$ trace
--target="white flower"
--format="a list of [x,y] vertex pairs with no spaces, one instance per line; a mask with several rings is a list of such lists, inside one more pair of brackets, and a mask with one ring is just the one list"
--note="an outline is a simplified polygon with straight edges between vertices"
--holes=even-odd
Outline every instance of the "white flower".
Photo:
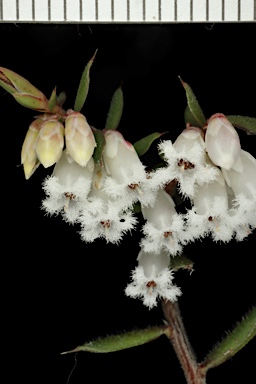
[[239,156],[241,151],[240,140],[237,132],[233,126],[229,121],[223,114],[219,113],[215,114],[209,119],[205,136],[206,151],[207,151],[210,158],[214,164],[228,170],[231,168]]
[[143,232],[146,237],[142,239],[140,245],[145,252],[159,253],[164,249],[169,251],[173,256],[182,251],[181,243],[184,242],[185,234],[183,227],[184,225],[183,220],[181,215],[177,214],[173,200],[162,188],[158,192],[155,203],[153,207],[142,207],[142,213],[147,222],[143,227]]
[[141,298],[144,304],[150,309],[157,305],[157,300],[161,298],[173,302],[177,300],[177,297],[181,295],[181,291],[177,286],[172,283],[173,277],[173,272],[169,269],[170,259],[169,253],[165,252],[164,251],[158,254],[150,253],[145,253],[144,251],[140,251],[137,259],[138,261],[138,265],[132,273],[131,277],[133,281],[125,288],[125,294],[130,297],[135,298]]
[[139,200],[141,204],[146,206],[154,203],[154,201],[157,187],[152,183],[132,144],[124,140],[123,136],[118,131],[106,130],[105,133],[106,144],[103,153],[104,164],[109,175],[105,180],[104,191],[110,196],[114,198],[122,198],[123,208],[131,207],[133,203]]
[[88,202],[84,207],[80,216],[79,221],[81,223],[82,229],[80,233],[82,240],[88,242],[92,242],[97,238],[105,238],[107,242],[115,243],[119,243],[125,233],[132,230],[134,228],[137,221],[130,210],[123,211],[121,201],[111,199],[103,190],[104,181],[106,176],[105,170],[98,165],[95,169],[91,191],[88,196]]
[[86,167],[82,167],[79,165],[64,151],[60,159],[55,166],[52,176],[45,179],[43,184],[43,188],[47,196],[42,203],[42,208],[51,215],[61,213],[66,221],[73,223],[77,220],[79,213],[85,203],[91,187],[92,178],[94,166],[94,160],[91,158]]
[[218,169],[207,161],[204,142],[202,138],[200,130],[195,128],[188,128],[181,133],[173,144],[169,140],[161,142],[158,147],[160,154],[162,154],[168,164],[167,167],[158,169],[156,172],[158,179],[162,179],[163,184],[168,183],[174,179],[178,180],[179,189],[183,196],[194,197],[196,186],[211,182],[216,179],[219,172]]
[[223,176],[219,174],[218,179],[210,184],[205,183],[198,189],[193,199],[194,207],[186,214],[188,240],[191,240],[211,234],[212,238],[216,241],[222,241],[226,242],[230,241],[234,233],[235,225],[234,219],[230,214],[229,210],[228,197]]

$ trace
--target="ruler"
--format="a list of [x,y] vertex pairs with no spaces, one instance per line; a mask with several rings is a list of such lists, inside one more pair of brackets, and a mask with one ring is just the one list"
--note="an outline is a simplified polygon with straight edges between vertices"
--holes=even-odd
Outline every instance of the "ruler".
[[63,22],[74,23],[150,23],[206,22],[256,22],[256,0],[0,0],[0,22],[8,23],[10,22],[59,23]]

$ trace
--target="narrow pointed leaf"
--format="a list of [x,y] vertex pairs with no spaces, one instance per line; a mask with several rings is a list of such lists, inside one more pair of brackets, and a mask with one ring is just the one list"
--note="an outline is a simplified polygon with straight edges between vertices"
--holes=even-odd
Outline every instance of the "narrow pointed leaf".
[[97,145],[96,146],[93,157],[96,164],[102,164],[102,153],[105,146],[105,139],[104,134],[102,130],[93,129],[93,132],[95,139]]
[[48,104],[46,100],[38,98],[29,94],[21,93],[13,93],[12,95],[18,103],[27,108],[35,110],[48,112]]
[[187,103],[190,111],[194,119],[195,126],[202,128],[205,125],[206,121],[204,114],[190,86],[186,83],[179,77],[182,84],[185,90],[187,99]]
[[105,127],[105,129],[111,130],[115,130],[118,126],[122,115],[124,102],[123,101],[123,93],[121,87],[119,87],[115,92],[112,98],[110,106]]
[[134,147],[138,155],[141,156],[145,154],[149,149],[152,143],[157,139],[163,135],[167,133],[168,132],[158,133],[160,132],[155,132],[141,139],[133,144]]
[[206,371],[211,368],[215,367],[223,363],[232,357],[248,343],[252,338],[256,336],[256,307],[254,307],[241,321],[233,330],[233,331],[226,336],[223,340],[216,345],[213,349],[206,357],[204,361],[200,365],[202,370]]
[[256,133],[256,118],[244,116],[236,115],[230,115],[225,117],[229,118],[228,119],[234,126],[243,130],[249,135],[255,135]]
[[79,85],[75,101],[74,107],[74,111],[79,112],[80,112],[84,104],[89,90],[90,74],[90,69],[92,65],[97,52],[97,49],[96,51],[85,67],[84,71],[83,71],[81,79]]
[[48,106],[49,110],[50,111],[52,112],[54,108],[57,104],[57,98],[56,91],[56,87],[55,87],[52,92],[52,93],[48,102]]
[[136,330],[120,334],[108,336],[104,338],[100,338],[77,347],[75,349],[68,351],[60,353],[62,354],[75,353],[81,351],[96,353],[105,353],[114,352],[134,347],[139,346],[152,341],[156,339],[165,333],[168,327],[166,326],[157,326],[141,330]]
[[180,255],[182,256],[177,256],[173,258],[171,258],[170,267],[172,270],[176,271],[180,269],[182,269],[189,270],[192,274],[193,270],[193,261],[184,255]]
[[199,125],[197,120],[196,119],[193,115],[188,106],[189,105],[187,105],[184,112],[184,117],[185,125],[189,124],[189,126],[198,127],[198,125]]

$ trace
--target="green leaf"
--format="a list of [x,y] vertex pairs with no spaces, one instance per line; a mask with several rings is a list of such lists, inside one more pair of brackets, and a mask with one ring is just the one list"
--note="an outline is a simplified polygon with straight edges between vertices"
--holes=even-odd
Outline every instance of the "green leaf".
[[158,139],[158,138],[167,133],[168,132],[158,133],[160,132],[155,132],[141,139],[133,144],[134,147],[138,155],[141,156],[145,154],[149,149],[154,140]]
[[255,135],[256,133],[256,118],[244,116],[236,115],[228,115],[230,116],[226,116],[231,123],[234,126],[243,130],[249,135]]
[[136,330],[120,334],[108,336],[104,338],[99,338],[93,341],[89,342],[77,347],[75,349],[68,351],[60,353],[62,354],[75,353],[81,351],[97,353],[105,353],[114,352],[134,347],[139,346],[152,341],[156,339],[167,332],[168,326],[156,326],[141,330]]
[[192,274],[193,270],[193,261],[184,255],[180,255],[182,256],[176,256],[173,258],[171,258],[170,267],[172,270],[176,271],[180,269],[182,269],[189,270]]
[[57,98],[56,91],[56,87],[55,87],[52,92],[50,98],[48,102],[48,107],[50,112],[52,112],[54,108],[57,104]]
[[77,93],[74,106],[74,111],[80,112],[85,102],[88,92],[89,88],[90,76],[89,78],[90,73],[90,69],[92,65],[97,52],[97,50],[96,50],[93,56],[86,65],[81,78],[77,92]]
[[13,93],[12,95],[18,103],[27,108],[39,111],[43,111],[48,112],[48,103],[46,99],[41,99],[36,97],[29,94],[21,93]]
[[206,121],[205,117],[201,108],[190,86],[186,83],[179,77],[180,80],[185,90],[186,94],[188,107],[190,112],[193,117],[193,125],[201,128],[205,125]]
[[230,333],[220,342],[216,345],[213,349],[206,357],[204,361],[200,364],[200,368],[204,371],[207,372],[208,369],[218,366],[226,361],[232,357],[248,343],[252,338],[256,336],[256,307],[254,307],[242,320],[234,329],[231,333]]
[[95,149],[93,157],[96,164],[102,164],[102,153],[105,146],[106,141],[105,140],[104,134],[102,130],[98,130],[94,128],[92,128],[95,139],[97,145]]
[[189,124],[189,126],[196,127],[198,127],[198,123],[197,121],[191,112],[188,106],[189,105],[187,105],[184,112],[184,117],[185,125]]
[[105,129],[111,130],[115,130],[118,126],[122,115],[124,102],[123,101],[123,94],[122,90],[120,86],[115,92],[111,100],[110,108],[108,114]]

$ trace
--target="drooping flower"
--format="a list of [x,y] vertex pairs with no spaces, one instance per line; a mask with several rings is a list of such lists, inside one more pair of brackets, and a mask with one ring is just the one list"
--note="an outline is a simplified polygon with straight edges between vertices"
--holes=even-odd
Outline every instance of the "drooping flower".
[[192,240],[209,235],[213,238],[214,241],[220,241],[227,242],[231,240],[234,234],[235,225],[234,218],[230,215],[229,206],[229,201],[224,179],[221,173],[220,173],[217,179],[213,182],[204,184],[198,188],[193,200],[193,208],[187,212],[186,219],[188,240]]
[[131,277],[132,281],[125,289],[125,294],[130,297],[135,298],[140,298],[146,306],[150,309],[157,305],[158,298],[173,302],[177,301],[177,297],[181,295],[181,289],[172,283],[173,277],[173,271],[169,269],[170,260],[170,256],[168,252],[164,251],[158,254],[152,253],[146,253],[141,250],[138,256],[138,265],[132,273]]
[[162,179],[162,184],[168,183],[175,179],[178,181],[179,191],[185,196],[192,198],[195,193],[196,187],[205,183],[209,183],[216,179],[219,172],[217,168],[208,162],[205,150],[205,146],[200,129],[191,127],[184,130],[178,137],[174,143],[169,140],[161,142],[158,147],[160,154],[162,154],[167,163],[167,166],[156,171],[156,176],[158,179]]
[[39,133],[43,121],[39,119],[35,119],[30,125],[28,130],[24,141],[22,146],[21,157],[21,164],[23,164],[24,172],[26,180],[27,179],[29,179],[40,164],[35,149],[35,143]]
[[212,116],[209,120],[207,126],[205,137],[206,150],[210,158],[214,164],[223,168],[227,170],[231,169],[233,165],[236,161],[239,156],[241,151],[240,140],[237,132],[233,126],[229,121],[223,114],[217,113]]
[[96,145],[95,139],[92,131],[84,115],[78,112],[75,112],[71,110],[67,110],[67,116],[65,122],[65,136],[66,148],[68,153],[78,164],[85,167],[92,156]]
[[65,149],[62,156],[55,166],[52,176],[45,179],[43,184],[43,188],[47,196],[42,203],[42,208],[51,215],[61,213],[66,221],[73,223],[78,219],[79,214],[87,200],[87,196],[90,190],[93,175],[94,163],[93,157],[90,159],[86,167],[82,167],[75,162],[67,153]]
[[225,179],[233,194],[233,198],[231,212],[232,216],[237,220],[236,240],[242,240],[247,235],[251,233],[251,230],[256,229],[256,159],[248,152],[241,150],[241,154],[230,170],[221,169]]
[[47,168],[51,166],[57,162],[61,157],[64,145],[64,128],[62,123],[57,120],[53,118],[45,121],[42,124],[39,133],[35,142],[35,149],[37,157],[44,167]]
[[115,200],[109,197],[105,192],[103,188],[106,176],[106,172],[103,167],[96,165],[91,190],[88,196],[87,203],[84,207],[79,218],[80,223],[82,228],[80,234],[83,241],[92,242],[98,238],[103,238],[108,242],[115,243],[119,243],[125,233],[132,230],[136,226],[137,221],[130,209],[123,210],[121,200]]
[[142,207],[142,212],[143,216],[147,221],[142,230],[145,236],[140,243],[142,249],[146,252],[160,253],[163,249],[174,255],[181,252],[182,248],[182,243],[184,243],[185,236],[183,219],[181,215],[177,214],[174,202],[167,192],[160,188],[159,190],[153,207]]
[[157,188],[151,181],[146,172],[145,168],[131,143],[125,141],[120,132],[112,130],[106,130],[105,133],[106,144],[103,153],[103,158],[106,169],[109,176],[105,179],[104,189],[107,194],[113,198],[122,198],[123,206],[124,208],[132,206],[133,203],[139,200],[141,204],[146,206],[152,204],[155,198]]

